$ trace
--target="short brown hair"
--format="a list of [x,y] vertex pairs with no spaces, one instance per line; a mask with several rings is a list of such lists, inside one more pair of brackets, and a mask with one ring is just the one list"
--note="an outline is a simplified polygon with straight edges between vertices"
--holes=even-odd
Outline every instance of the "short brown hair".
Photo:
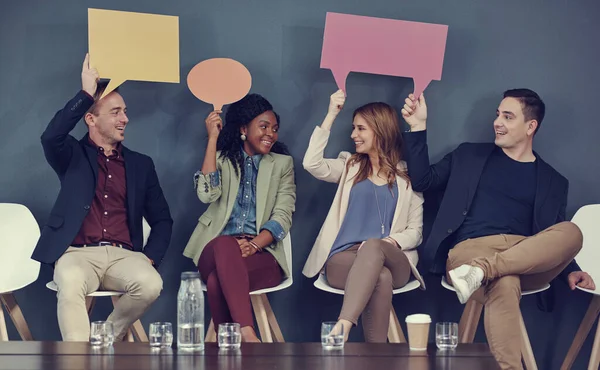
[[[90,107],[86,113],[90,113],[96,115],[97,115],[96,111],[97,105],[97,103],[106,89],[110,81],[111,80],[104,80],[98,82],[96,91],[93,96],[94,102],[92,106]],[[118,92],[118,87],[112,91],[117,92]]]

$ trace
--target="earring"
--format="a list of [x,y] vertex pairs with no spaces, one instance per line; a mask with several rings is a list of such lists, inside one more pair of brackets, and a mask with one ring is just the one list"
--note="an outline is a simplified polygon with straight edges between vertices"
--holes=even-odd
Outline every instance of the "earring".
[[241,134],[240,138],[241,138],[242,141],[245,141],[247,138],[245,134]]

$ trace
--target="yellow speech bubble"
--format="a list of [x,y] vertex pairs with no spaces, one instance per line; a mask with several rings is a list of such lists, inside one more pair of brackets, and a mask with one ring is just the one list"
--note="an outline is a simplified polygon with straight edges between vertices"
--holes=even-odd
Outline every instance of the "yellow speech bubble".
[[110,82],[102,96],[102,98],[127,80],[180,83],[179,68],[179,18],[175,16],[170,16],[130,12],[117,11],[89,8],[88,13],[88,20],[90,67],[97,69],[101,78],[109,78]]

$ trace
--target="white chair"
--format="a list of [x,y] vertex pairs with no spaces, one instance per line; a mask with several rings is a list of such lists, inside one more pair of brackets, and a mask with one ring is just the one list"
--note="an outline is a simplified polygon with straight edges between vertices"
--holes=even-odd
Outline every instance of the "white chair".
[[[262,342],[269,343],[277,342],[282,343],[285,341],[278,323],[276,317],[273,312],[268,299],[267,294],[285,289],[291,286],[293,282],[292,269],[292,255],[291,234],[288,233],[283,242],[289,276],[282,281],[279,285],[271,288],[262,289],[250,292],[251,302],[258,326]],[[211,319],[205,340],[207,342],[216,342],[216,335],[213,320]],[[206,286],[202,281],[202,290],[206,292]]]
[[[473,299],[469,299],[467,302],[459,323],[459,343],[473,343],[474,338],[480,318],[483,307],[482,304]],[[521,356],[527,370],[537,370],[536,362],[524,322],[522,315],[519,314],[522,343]],[[521,292],[521,296],[525,296],[542,292],[550,288],[549,283],[547,285],[539,289],[524,291]],[[455,292],[454,287],[448,283],[445,277],[443,277],[441,283],[444,288]]]
[[[14,324],[22,340],[33,340],[32,336],[21,310],[16,301],[13,292],[26,286],[36,281],[39,275],[40,263],[30,258],[40,236],[40,230],[38,224],[28,208],[21,204],[0,203],[0,300],[6,309]],[[8,337],[4,313],[0,305],[0,341],[7,341]]]
[[[94,307],[96,298],[99,297],[111,297],[113,306],[117,303],[119,299],[124,293],[124,292],[102,290],[98,290],[87,295],[86,300],[86,307],[89,315]],[[133,323],[126,336],[124,341],[134,342],[134,334],[140,342],[148,342],[148,338],[141,322],[138,320]],[[143,220],[143,245],[146,245],[151,229],[144,217]],[[46,284],[47,288],[56,292],[58,287],[54,281],[51,281]]]
[[[591,290],[580,288],[579,289],[593,295],[587,311],[581,323],[570,348],[561,367],[561,370],[567,370],[571,368],[580,350],[592,327],[600,314],[600,267],[599,263],[600,259],[600,204],[582,206],[576,213],[572,220],[581,230],[584,236],[583,243],[583,247],[576,257],[577,262],[583,271],[589,273],[594,280],[596,285],[596,290]],[[592,369],[597,370],[600,365],[600,323],[597,328],[588,367],[588,369]]]
[[[388,341],[391,343],[407,343],[405,336],[401,327],[393,306],[392,305],[390,312],[390,316],[388,332]],[[328,283],[325,276],[323,274],[319,274],[319,276],[313,285],[318,289],[331,293],[340,295],[344,295],[344,290],[331,287]],[[417,289],[421,286],[420,282],[416,280],[411,280],[404,287],[392,290],[394,295],[408,292]]]

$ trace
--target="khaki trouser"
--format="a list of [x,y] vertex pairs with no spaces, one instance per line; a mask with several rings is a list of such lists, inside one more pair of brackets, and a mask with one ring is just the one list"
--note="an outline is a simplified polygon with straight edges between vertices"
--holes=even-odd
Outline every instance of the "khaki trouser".
[[392,290],[403,287],[409,280],[411,273],[411,268],[407,257],[400,248],[380,239],[368,239],[360,249],[358,244],[345,251],[335,254],[326,262],[326,273],[327,281],[332,287],[345,290],[343,304],[339,319],[345,319],[356,325],[361,313],[365,338],[366,342],[386,342],[389,325],[389,315],[392,305]]
[[468,264],[480,267],[484,272],[484,284],[472,297],[485,306],[484,322],[486,334],[491,351],[502,369],[522,369],[521,358],[521,342],[519,320],[521,290],[539,289],[555,278],[574,258],[582,247],[583,237],[578,227],[570,222],[562,222],[538,233],[530,237],[511,235],[496,235],[466,240],[458,244],[450,251],[447,262],[447,272],[463,264]]
[[107,320],[112,322],[114,327],[115,340],[122,340],[128,329],[135,321],[139,319],[150,305],[157,299],[162,289],[162,279],[147,257],[142,253],[111,246],[96,246],[81,248],[69,247],[56,263],[54,274],[54,281],[58,287],[57,297],[58,301],[57,313],[59,326],[63,340],[68,341],[88,341],[90,334],[90,323],[85,302],[86,295],[100,289],[125,292],[118,301]]

